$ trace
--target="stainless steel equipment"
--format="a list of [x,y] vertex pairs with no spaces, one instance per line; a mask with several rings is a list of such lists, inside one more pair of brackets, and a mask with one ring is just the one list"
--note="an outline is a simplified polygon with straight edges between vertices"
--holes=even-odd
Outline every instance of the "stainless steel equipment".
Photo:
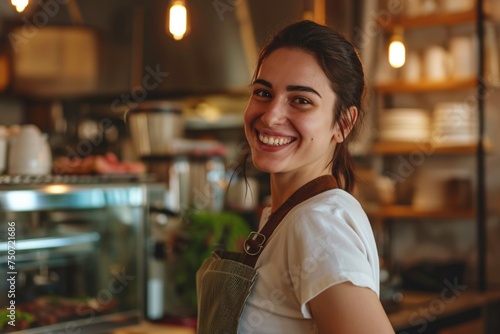
[[225,192],[227,185],[225,163],[224,157],[219,155],[203,155],[181,154],[173,156],[143,158],[143,160],[148,166],[149,172],[155,175],[161,180],[165,181],[168,191],[168,197],[166,201],[167,208],[176,213],[180,213],[190,208],[219,212],[224,209]]
[[0,176],[0,269],[10,278],[14,285],[3,279],[0,288],[0,308],[10,314],[11,304],[15,307],[15,327],[6,323],[0,332],[45,333],[65,332],[70,328],[81,333],[99,333],[105,329],[139,322],[142,317],[144,305],[145,237],[150,204],[163,199],[164,186],[149,179],[127,176]]
[[128,113],[127,120],[129,127],[134,148],[139,156],[163,155],[171,153],[171,144],[174,139],[182,137],[184,133],[184,124],[182,116],[182,105],[176,103],[164,101],[141,102],[139,105]]

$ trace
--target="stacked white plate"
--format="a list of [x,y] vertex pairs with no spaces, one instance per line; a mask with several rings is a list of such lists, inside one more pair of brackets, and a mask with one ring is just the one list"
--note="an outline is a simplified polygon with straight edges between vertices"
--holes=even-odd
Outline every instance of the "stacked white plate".
[[436,144],[467,144],[476,142],[478,138],[477,134],[478,132],[477,114],[474,108],[464,103],[452,102],[446,102],[444,103],[440,103],[435,106],[432,119],[432,141]]
[[379,139],[383,141],[398,141],[403,142],[428,141],[430,134],[430,115],[425,109],[407,108],[395,108],[384,110],[380,117],[380,126]]

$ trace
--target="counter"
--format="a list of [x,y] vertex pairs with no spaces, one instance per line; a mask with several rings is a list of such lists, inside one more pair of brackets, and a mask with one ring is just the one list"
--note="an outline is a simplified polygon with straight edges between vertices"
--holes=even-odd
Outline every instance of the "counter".
[[[481,293],[472,291],[461,291],[457,288],[454,292],[448,294],[413,292],[405,292],[402,307],[398,311],[387,314],[396,332],[400,334],[423,333],[453,334],[457,333],[480,334],[484,332],[488,317],[498,318],[499,307],[494,308],[497,312],[493,314],[486,314],[487,305],[500,304],[500,290]],[[110,334],[195,334],[194,328],[144,323],[136,326],[126,327],[116,330]]]
[[192,328],[188,327],[175,326],[171,325],[156,325],[145,322],[135,326],[126,327],[119,329],[117,329],[108,334],[196,334],[196,330]]

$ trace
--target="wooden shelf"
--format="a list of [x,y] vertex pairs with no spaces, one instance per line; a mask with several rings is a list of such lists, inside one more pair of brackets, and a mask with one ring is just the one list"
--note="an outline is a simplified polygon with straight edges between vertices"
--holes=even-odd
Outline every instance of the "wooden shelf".
[[477,19],[477,15],[475,9],[470,11],[450,14],[440,14],[423,16],[413,17],[400,17],[390,21],[389,23],[379,21],[379,24],[384,30],[391,31],[397,26],[404,28],[417,28],[439,26],[445,26],[469,23],[474,23]]
[[[373,147],[372,151],[376,154],[387,155],[409,154],[421,152],[427,155],[437,154],[442,155],[465,154],[473,154],[477,153],[477,143],[465,144],[449,144],[443,145],[434,144],[430,142],[376,142]],[[485,151],[491,151],[490,144],[485,143]]]
[[[500,300],[500,290],[489,290],[485,292],[476,291],[467,286],[467,289],[458,293],[448,301],[444,303],[443,294],[427,292],[403,291],[403,301],[399,310],[388,314],[389,319],[395,330],[407,330],[410,332],[416,332],[421,328],[420,323],[409,321],[415,319],[417,314],[422,315],[420,319],[424,319],[423,313],[418,313],[425,309],[429,309],[438,301],[442,302],[443,308],[438,312],[434,313],[434,320],[442,319],[447,317],[456,316],[466,311],[476,308],[486,309],[485,306],[491,303],[498,303]],[[414,331],[408,330],[413,326],[417,326]],[[460,333],[472,333],[469,330]]]
[[[372,150],[373,154],[379,155],[383,163],[390,169],[400,168],[394,162],[402,156],[408,158],[418,154],[427,157],[437,155],[441,158],[467,166],[470,160],[478,160],[475,170],[475,179],[471,195],[474,202],[474,207],[470,204],[463,207],[452,208],[451,201],[439,205],[431,202],[435,209],[420,209],[410,205],[386,205],[365,210],[370,217],[385,228],[392,229],[392,224],[384,225],[385,221],[390,222],[408,221],[425,222],[431,220],[441,220],[451,223],[462,220],[474,221],[477,228],[477,284],[480,290],[486,288],[486,276],[487,214],[485,197],[487,192],[485,154],[492,151],[490,142],[486,140],[484,133],[480,131],[481,138],[485,138],[484,142],[473,142],[469,144],[443,145],[441,141],[434,141],[434,136],[425,142],[375,142]],[[450,79],[439,81],[422,80],[411,83],[404,81],[399,75],[388,82],[375,83],[372,87],[373,91],[378,97],[378,110],[381,114],[385,108],[410,107],[421,107],[427,104],[456,100],[449,94],[469,96],[478,103],[477,113],[482,116],[485,112],[483,104],[479,103],[482,97],[477,95],[477,91],[495,84],[484,81],[484,71],[480,72],[478,67],[472,77],[461,79]],[[393,34],[402,35],[405,39],[414,38],[428,46],[433,40],[425,41],[425,36],[438,33],[448,35],[456,33],[455,28],[466,28],[469,36],[477,38],[479,46],[484,49],[484,32],[480,29],[490,17],[484,11],[479,0],[470,11],[455,13],[439,11],[432,15],[413,17],[401,15],[393,15],[393,17],[379,16],[378,24],[384,33],[379,40],[387,42]],[[392,239],[385,246],[386,259],[391,259]],[[477,130],[483,130],[487,122],[484,117],[479,116]],[[460,155],[468,155],[463,163],[456,158]],[[476,59],[479,63],[484,60],[484,52],[479,52],[483,59]]]
[[435,82],[425,82],[425,81],[417,83],[395,82],[373,86],[375,90],[380,93],[417,93],[421,92],[444,91],[449,91],[469,89],[473,89],[477,87],[478,80],[474,77],[475,78],[470,78],[458,80],[450,80]]
[[367,210],[367,214],[371,217],[381,219],[393,219],[397,218],[412,219],[433,219],[431,218],[440,219],[472,219],[476,218],[476,211],[472,209],[449,209],[447,208],[431,210],[425,210],[416,208],[409,205],[388,205],[386,206],[382,206],[377,210]]

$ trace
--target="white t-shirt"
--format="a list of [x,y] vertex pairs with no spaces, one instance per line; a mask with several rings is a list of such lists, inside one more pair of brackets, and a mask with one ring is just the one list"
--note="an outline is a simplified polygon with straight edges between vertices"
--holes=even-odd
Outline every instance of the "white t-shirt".
[[[348,281],[357,286],[370,288],[379,295],[379,267],[378,256],[373,234],[369,221],[358,201],[346,191],[339,189],[333,189],[319,194],[299,204],[290,211],[278,226],[272,235],[256,264],[258,276],[241,315],[238,333],[242,334],[259,333],[316,333],[317,329],[307,303],[324,290],[337,284]],[[268,220],[271,208],[266,208],[261,219],[260,228]]]

